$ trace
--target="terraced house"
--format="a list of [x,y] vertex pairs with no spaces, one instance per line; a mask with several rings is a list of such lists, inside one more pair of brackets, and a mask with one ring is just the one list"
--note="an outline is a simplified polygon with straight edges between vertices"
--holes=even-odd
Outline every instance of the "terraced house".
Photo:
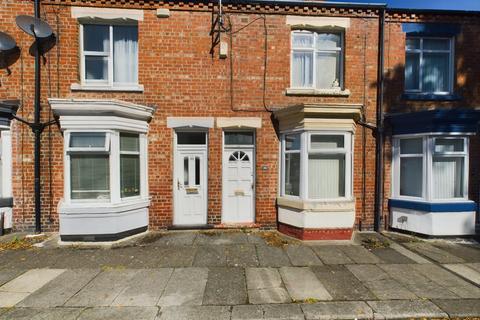
[[[42,0],[40,17],[51,25],[57,39],[56,46],[45,55],[46,64],[42,64],[41,120],[56,123],[43,130],[41,156],[41,222],[44,230],[59,231],[63,240],[112,240],[149,229],[254,227],[274,229],[301,239],[350,239],[353,230],[393,228],[429,235],[474,235],[479,191],[479,142],[477,137],[480,101],[479,65],[480,48],[475,46],[480,20],[476,12],[392,10],[383,5],[305,1],[161,1]],[[9,121],[7,105],[1,136],[2,210],[5,228],[32,229],[34,225],[34,196],[33,136],[29,128],[15,120]],[[23,51],[8,76],[2,74],[1,99],[20,99],[17,115],[29,120],[33,118],[34,66],[27,49],[33,39],[15,26],[16,15],[33,15],[32,1],[3,0],[0,6],[0,30],[13,36]]]

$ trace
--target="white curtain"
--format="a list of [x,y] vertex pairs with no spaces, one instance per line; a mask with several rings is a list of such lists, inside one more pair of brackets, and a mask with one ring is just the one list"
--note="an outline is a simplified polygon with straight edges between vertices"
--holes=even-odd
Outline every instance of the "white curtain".
[[420,53],[406,53],[405,74],[405,90],[412,90],[419,89],[419,81],[420,59]]
[[423,81],[423,91],[428,92],[446,92],[450,89],[448,88],[449,74],[449,53],[424,53],[423,60],[424,64]]
[[292,75],[292,81],[294,87],[311,87],[313,83],[313,52],[293,52]]
[[400,158],[400,195],[405,196],[422,197],[423,166],[423,159],[420,157],[412,157],[408,158]]
[[330,53],[317,53],[316,72],[317,79],[316,84],[317,88],[328,89],[334,87],[338,87],[340,83],[339,76],[339,52],[332,52]]
[[116,26],[113,28],[114,54],[114,82],[119,83],[138,83],[138,30],[136,26]]
[[463,192],[463,158],[445,158],[437,157],[433,159],[433,197],[436,199],[447,199],[461,197]]
[[310,199],[331,199],[345,196],[345,155],[319,155],[315,154],[313,155],[309,155],[308,180],[308,193]]

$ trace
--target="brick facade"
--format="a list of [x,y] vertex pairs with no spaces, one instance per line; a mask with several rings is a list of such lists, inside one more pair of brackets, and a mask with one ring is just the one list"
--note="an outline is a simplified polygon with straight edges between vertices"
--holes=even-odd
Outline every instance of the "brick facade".
[[[172,226],[173,210],[173,131],[165,125],[167,117],[262,117],[262,127],[256,131],[256,198],[255,225],[272,230],[277,227],[276,202],[278,191],[279,158],[277,125],[270,110],[302,103],[362,104],[364,121],[375,124],[378,38],[378,11],[371,9],[336,9],[311,6],[304,7],[230,5],[225,8],[232,25],[233,35],[223,34],[223,40],[229,42],[229,56],[219,60],[218,50],[213,56],[209,54],[211,43],[210,31],[213,5],[205,3],[162,3],[154,1],[137,2],[63,1],[43,1],[42,16],[53,28],[58,37],[58,45],[47,54],[47,65],[42,66],[42,121],[54,118],[47,102],[47,97],[73,98],[114,98],[157,108],[148,133],[149,192],[151,197],[149,212],[149,226],[152,231]],[[103,92],[71,91],[71,84],[79,82],[79,24],[71,15],[70,5],[89,5],[144,9],[144,20],[139,22],[139,84],[144,86],[144,92]],[[310,96],[287,96],[286,91],[290,82],[290,27],[286,23],[286,14],[350,17],[351,26],[345,33],[345,86],[351,93],[348,97]],[[479,105],[480,87],[476,76],[480,71],[476,61],[480,49],[472,45],[480,28],[476,22],[462,16],[448,16],[448,20],[461,23],[463,32],[456,45],[457,89],[465,99],[454,103],[410,103],[399,99],[403,86],[403,72],[405,35],[401,30],[401,21],[438,21],[446,16],[392,14],[388,16],[385,31],[385,65],[386,77],[385,108],[387,112],[414,110],[436,107],[474,107]],[[0,29],[14,36],[22,50],[21,58],[12,68],[11,77],[1,76],[0,99],[22,99],[18,115],[28,119],[33,118],[33,60],[27,49],[33,40],[15,26],[14,19],[17,14],[34,14],[31,1],[4,0],[0,5]],[[13,121],[13,155],[14,227],[20,230],[31,230],[34,224],[33,175],[33,135],[26,126]],[[353,171],[353,193],[356,204],[355,228],[372,229],[375,182],[375,139],[370,129],[358,126],[354,140]],[[46,231],[58,231],[57,204],[63,196],[63,138],[58,126],[54,125],[45,130],[42,137],[42,223]],[[222,207],[222,128],[211,128],[208,133],[208,223],[220,226]],[[385,200],[390,192],[390,158],[389,143],[385,147]],[[478,179],[471,178],[470,192],[476,201],[478,193]],[[172,14],[167,18],[157,18],[156,8],[169,8]],[[478,141],[471,143],[472,155],[478,160]],[[478,177],[479,170],[472,159],[472,177]]]

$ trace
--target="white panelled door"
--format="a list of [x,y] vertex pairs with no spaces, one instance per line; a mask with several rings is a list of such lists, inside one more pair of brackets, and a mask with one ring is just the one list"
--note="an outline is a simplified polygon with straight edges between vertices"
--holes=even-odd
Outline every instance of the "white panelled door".
[[254,157],[253,148],[229,148],[224,150],[223,161],[223,206],[222,223],[250,223],[254,222]]
[[179,144],[184,140],[197,138],[191,134],[190,136],[182,137],[176,145],[174,164],[174,225],[203,225],[207,223],[207,149],[206,144],[199,143],[195,145],[187,144],[185,145]]

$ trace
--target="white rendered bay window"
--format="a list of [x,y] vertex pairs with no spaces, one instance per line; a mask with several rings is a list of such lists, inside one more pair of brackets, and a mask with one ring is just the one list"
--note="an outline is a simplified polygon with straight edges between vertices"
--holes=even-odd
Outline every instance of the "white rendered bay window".
[[302,30],[292,31],[291,37],[291,88],[304,89],[340,89],[343,85],[343,78],[342,74],[343,62],[343,40],[342,33],[338,32],[315,32]]
[[303,132],[301,133],[284,134],[282,141],[282,196],[296,196],[306,200],[330,200],[349,199],[351,196],[351,163],[352,159],[351,155],[352,137],[351,133],[321,132]]
[[422,136],[418,137],[394,138],[394,184],[393,195],[398,198],[414,198],[427,201],[458,200],[464,200],[468,198],[468,138],[455,136]]
[[138,26],[135,24],[120,24],[116,25],[100,24],[87,24],[85,23],[80,25],[81,70],[82,80],[82,84],[105,86],[131,86],[138,85]]

